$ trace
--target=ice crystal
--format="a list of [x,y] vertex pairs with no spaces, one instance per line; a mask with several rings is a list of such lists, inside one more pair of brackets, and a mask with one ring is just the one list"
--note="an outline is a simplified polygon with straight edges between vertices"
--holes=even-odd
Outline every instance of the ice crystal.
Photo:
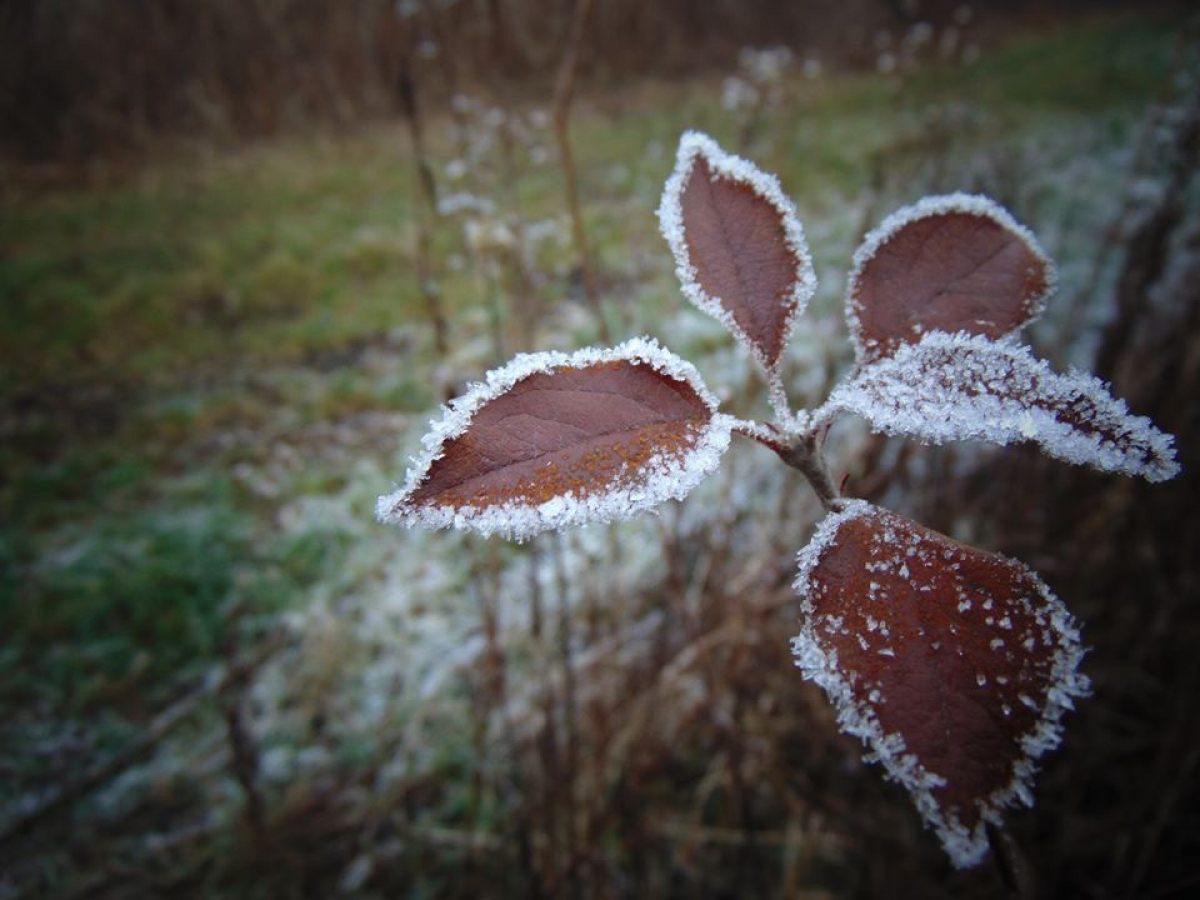
[[825,420],[840,411],[857,412],[881,432],[914,436],[932,444],[953,440],[982,440],[1002,445],[1027,440],[1035,441],[1048,455],[1065,461],[1129,475],[1139,475],[1153,482],[1170,479],[1179,472],[1171,436],[1156,429],[1148,419],[1130,414],[1125,403],[1112,397],[1099,379],[1085,373],[1056,374],[1024,345],[974,336],[932,332],[915,345],[904,345],[895,355],[862,367],[855,376],[835,389],[816,418]]

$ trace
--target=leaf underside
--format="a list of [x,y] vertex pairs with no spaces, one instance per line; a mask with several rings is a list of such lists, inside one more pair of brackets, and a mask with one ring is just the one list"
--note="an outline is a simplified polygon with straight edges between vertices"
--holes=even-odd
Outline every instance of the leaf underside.
[[819,414],[826,417],[834,411],[851,411],[864,417],[877,429],[893,434],[906,434],[937,443],[949,440],[984,440],[1001,445],[1026,440],[1036,442],[1048,455],[1070,462],[1157,481],[1173,478],[1179,471],[1171,436],[1157,430],[1147,418],[1131,415],[1123,402],[1113,398],[1100,380],[1083,373],[1057,374],[1026,347],[1010,342],[995,342],[984,337],[930,333],[918,344],[904,346],[892,357],[862,367],[849,381],[836,388]]
[[1016,798],[1031,803],[1028,790],[1034,759],[1058,743],[1060,718],[1073,696],[1086,692],[1086,681],[1075,671],[1082,654],[1070,617],[1037,576],[1017,561],[962,545],[943,535],[861,501],[851,501],[843,512],[828,517],[802,556],[797,588],[804,596],[805,624],[795,644],[799,665],[832,696],[843,729],[863,739],[891,777],[903,783],[957,866],[974,865],[988,848],[984,821],[998,821],[1000,811]]
[[1052,267],[1031,236],[999,207],[982,197],[955,195],[931,199],[891,216],[860,248],[848,290],[848,310],[860,360],[869,361],[891,355],[904,343],[916,343],[928,331],[962,332],[996,338],[1010,334],[1036,316],[1053,280]]

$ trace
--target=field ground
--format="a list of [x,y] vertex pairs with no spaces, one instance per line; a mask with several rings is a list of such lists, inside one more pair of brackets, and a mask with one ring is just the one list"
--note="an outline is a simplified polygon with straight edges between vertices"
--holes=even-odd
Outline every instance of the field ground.
[[[431,156],[446,213],[434,222],[430,263],[449,323],[450,352],[437,354],[416,273],[413,166],[401,123],[215,151],[196,147],[121,175],[64,187],[6,171],[0,215],[0,854],[0,897],[589,895],[874,896],[903,877],[931,896],[1004,896],[991,870],[953,875],[905,802],[836,735],[821,698],[790,666],[790,562],[816,521],[816,505],[755,447],[737,449],[724,473],[660,517],[512,546],[453,535],[402,533],[374,522],[374,498],[399,481],[437,404],[516,350],[593,344],[600,331],[583,300],[552,135],[534,97],[519,97],[500,115],[471,106],[461,135],[448,114],[430,122]],[[572,126],[608,328],[618,337],[649,333],[692,360],[736,412],[762,414],[755,374],[720,329],[683,304],[654,214],[680,132],[697,127],[779,175],[805,222],[822,286],[788,359],[794,399],[812,405],[852,357],[840,313],[843,278],[860,235],[889,211],[926,194],[960,189],[991,194],[1036,232],[1061,270],[1058,296],[1030,339],[1056,366],[1089,365],[1107,337],[1133,222],[1162,200],[1183,23],[1151,16],[1108,19],[1018,38],[964,66],[927,66],[899,76],[788,73],[779,102],[753,117],[721,107],[722,77],[632,85],[582,96]],[[1091,584],[1061,561],[1112,557],[1129,544],[1078,550],[1087,533],[1055,517],[1087,505],[1077,492],[1030,523],[992,508],[979,452],[931,451],[924,465],[848,423],[837,435],[849,494],[860,488],[1039,568],[1084,621],[1098,688],[1078,728],[1102,742],[1050,760],[1042,809],[1020,814],[1018,831],[1045,882],[1071,896],[1178,896],[1188,888],[1184,816],[1196,823],[1195,726],[1177,700],[1196,665],[1155,662],[1151,637],[1179,650],[1197,630],[1195,566],[1148,539],[1132,547],[1174,605],[1138,616],[1067,590]],[[1105,540],[1104,510],[1155,520],[1176,507],[1109,479],[1048,475],[1051,485],[1112,500],[1087,522]],[[1192,184],[1171,247],[1179,267],[1200,211]],[[1189,460],[1199,429],[1191,400],[1168,415]],[[1147,769],[1098,783],[1100,764]],[[889,462],[892,481],[873,484],[867,460]],[[1169,263],[1155,302],[1171,304]]]

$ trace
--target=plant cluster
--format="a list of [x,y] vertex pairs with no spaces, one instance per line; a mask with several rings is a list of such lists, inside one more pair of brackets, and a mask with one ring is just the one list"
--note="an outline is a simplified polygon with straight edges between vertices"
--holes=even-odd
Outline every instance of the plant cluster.
[[835,704],[841,729],[860,738],[888,775],[903,785],[957,867],[976,865],[988,849],[988,831],[1017,800],[1029,805],[1036,760],[1061,741],[1061,718],[1090,687],[1078,668],[1084,652],[1073,617],[1037,575],[1018,561],[964,545],[876,505],[842,497],[823,459],[826,436],[838,416],[855,412],[877,431],[937,443],[953,440],[1031,442],[1054,458],[1160,482],[1178,473],[1172,439],[1110,395],[1105,384],[1083,372],[1056,373],[1019,340],[1017,332],[1039,314],[1055,286],[1055,268],[1032,234],[989,198],[962,194],[929,197],[886,218],[856,251],[846,293],[846,314],[857,363],[815,410],[792,410],[781,371],[785,350],[817,282],[799,215],[774,176],[723,150],[705,134],[684,134],[658,212],[683,291],[694,305],[718,319],[753,356],[765,377],[773,420],[759,423],[723,413],[693,365],[645,337],[612,348],[520,355],[450,403],[427,435],[401,489],[378,500],[379,519],[408,526],[461,528],[522,541],[547,530],[629,517],[686,495],[717,467],[734,434],[756,440],[806,476],[828,513],[797,560],[802,626],[792,645],[797,665]]

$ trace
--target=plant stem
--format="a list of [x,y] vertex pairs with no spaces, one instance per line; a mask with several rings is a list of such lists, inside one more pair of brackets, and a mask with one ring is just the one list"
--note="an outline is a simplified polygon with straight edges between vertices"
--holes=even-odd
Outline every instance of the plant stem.
[[435,349],[439,357],[445,357],[448,350],[448,326],[434,274],[432,260],[432,224],[437,216],[436,184],[426,151],[422,118],[417,96],[417,84],[412,63],[412,54],[407,54],[401,58],[396,81],[396,90],[401,112],[407,124],[412,145],[414,170],[417,192],[414,202],[416,233],[416,265],[419,287],[432,326]]
[[565,181],[568,211],[571,219],[574,244],[578,253],[586,303],[594,314],[602,340],[607,343],[611,340],[596,286],[594,266],[586,236],[578,193],[578,178],[569,135],[569,118],[585,29],[593,4],[593,0],[577,0],[571,23],[565,52],[558,71],[554,93],[554,124]]
[[1009,832],[1003,828],[988,824],[987,830],[993,850],[997,871],[1012,900],[1036,900],[1037,889],[1032,870],[1028,861]]
[[768,424],[767,429],[778,435],[778,438],[768,436],[757,430],[737,428],[736,432],[757,441],[777,454],[784,463],[800,471],[806,478],[826,511],[833,511],[841,498],[840,492],[834,483],[825,464],[823,453],[824,440],[827,430],[823,425],[811,428],[800,434],[788,434]]

